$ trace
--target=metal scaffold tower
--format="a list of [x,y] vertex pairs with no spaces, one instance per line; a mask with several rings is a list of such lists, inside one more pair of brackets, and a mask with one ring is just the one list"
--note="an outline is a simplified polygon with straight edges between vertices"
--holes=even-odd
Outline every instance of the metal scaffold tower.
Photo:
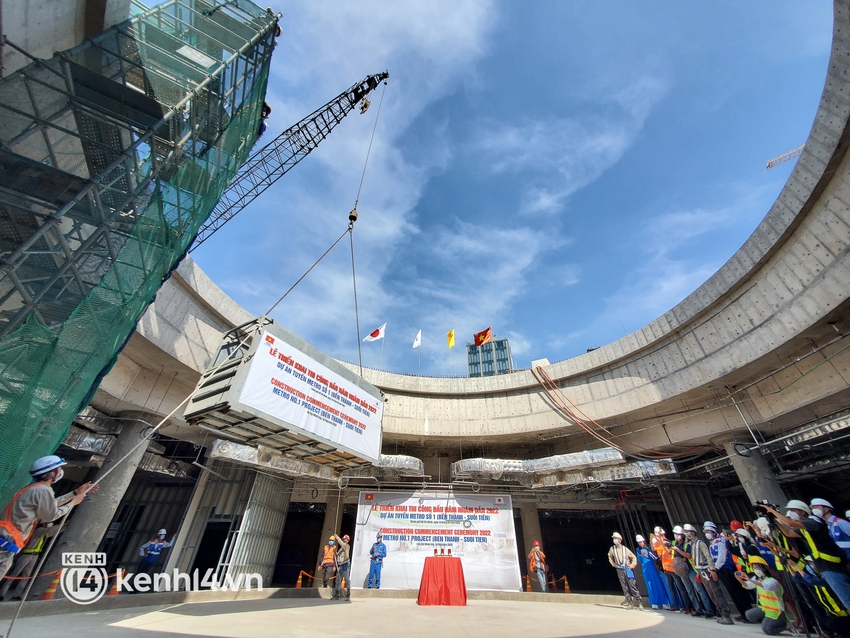
[[32,459],[55,448],[131,334],[137,321],[184,253],[249,154],[259,133],[278,16],[245,0],[212,3],[199,0],[168,0],[154,9],[143,11],[77,47],[46,60],[36,60],[0,82],[0,428],[5,438],[0,450],[0,493],[26,482],[26,470]]

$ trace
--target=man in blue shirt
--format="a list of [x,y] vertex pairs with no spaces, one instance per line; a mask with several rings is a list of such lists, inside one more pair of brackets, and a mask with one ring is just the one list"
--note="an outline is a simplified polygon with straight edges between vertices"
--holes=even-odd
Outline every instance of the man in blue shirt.
[[815,498],[810,503],[812,513],[825,521],[828,527],[830,535],[847,556],[850,560],[850,522],[835,515],[834,507],[826,500],[819,498]]
[[376,536],[376,541],[369,550],[371,560],[367,588],[372,588],[374,579],[374,585],[375,589],[380,589],[381,573],[383,560],[387,555],[387,547],[382,541],[382,536],[380,532]]
[[143,573],[150,574],[156,565],[163,550],[172,546],[174,541],[174,537],[169,541],[165,540],[167,532],[165,529],[160,529],[155,537],[141,546],[138,551],[141,559],[137,568],[137,573]]

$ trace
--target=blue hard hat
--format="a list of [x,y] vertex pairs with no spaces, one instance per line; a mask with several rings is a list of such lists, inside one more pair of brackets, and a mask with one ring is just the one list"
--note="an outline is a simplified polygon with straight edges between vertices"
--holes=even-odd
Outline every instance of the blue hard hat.
[[31,467],[30,472],[31,476],[38,476],[49,472],[61,466],[66,465],[66,461],[61,457],[54,455],[50,455],[39,458],[35,461]]

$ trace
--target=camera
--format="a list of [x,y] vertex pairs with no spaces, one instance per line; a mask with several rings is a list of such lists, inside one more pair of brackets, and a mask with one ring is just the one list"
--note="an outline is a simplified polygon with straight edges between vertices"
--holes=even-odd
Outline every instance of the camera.
[[766,510],[766,506],[777,511],[781,508],[767,500],[756,500],[753,504],[756,509],[762,510]]

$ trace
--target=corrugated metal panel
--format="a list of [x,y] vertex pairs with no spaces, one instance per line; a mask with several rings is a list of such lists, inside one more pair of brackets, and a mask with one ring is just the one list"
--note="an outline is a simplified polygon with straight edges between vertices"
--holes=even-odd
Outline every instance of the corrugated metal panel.
[[293,486],[293,481],[286,479],[282,479],[259,473],[255,479],[246,510],[236,540],[235,545],[227,572],[236,580],[240,574],[261,574],[264,583],[270,583],[278,553]]
[[660,492],[669,517],[673,525],[681,525],[685,523],[690,523],[698,527],[708,520],[715,522],[718,526],[725,527],[732,519],[745,520],[752,520],[754,513],[743,497],[727,497],[719,498],[714,496],[709,489],[699,485],[677,486],[665,485],[660,487]]

